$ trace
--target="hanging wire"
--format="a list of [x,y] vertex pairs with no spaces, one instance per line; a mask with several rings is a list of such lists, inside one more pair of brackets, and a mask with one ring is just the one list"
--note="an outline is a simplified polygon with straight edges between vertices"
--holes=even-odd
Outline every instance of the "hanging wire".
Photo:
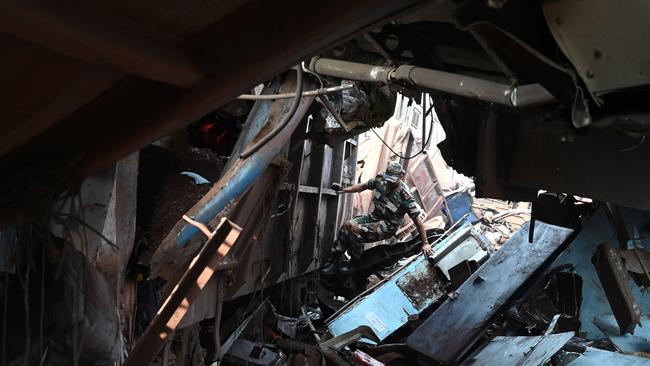
[[[375,130],[371,128],[371,130],[375,135],[393,154],[402,159],[407,160],[413,159],[423,153],[426,149],[426,147],[430,142],[434,125],[432,119],[430,124],[430,128],[428,136],[425,143],[424,140],[421,150],[417,153],[409,157],[403,156],[392,149],[392,147],[387,144],[379,135]],[[433,108],[433,103],[423,115],[423,122],[422,127],[424,131],[425,128],[425,123],[426,118],[431,112]],[[424,106],[424,99],[423,101],[423,108]]]

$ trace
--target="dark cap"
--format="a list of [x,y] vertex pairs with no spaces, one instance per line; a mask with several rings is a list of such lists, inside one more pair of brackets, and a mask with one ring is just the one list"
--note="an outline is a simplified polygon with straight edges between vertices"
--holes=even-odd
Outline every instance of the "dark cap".
[[392,162],[388,164],[388,165],[385,172],[384,177],[385,180],[392,183],[396,182],[400,177],[400,175],[405,173],[404,169],[402,167],[399,163],[395,162]]

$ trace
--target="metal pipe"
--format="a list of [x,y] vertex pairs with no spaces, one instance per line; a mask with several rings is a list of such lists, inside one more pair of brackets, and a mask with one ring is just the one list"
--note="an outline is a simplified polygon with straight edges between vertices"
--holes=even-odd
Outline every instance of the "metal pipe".
[[280,131],[286,127],[298,108],[302,97],[303,86],[303,70],[300,64],[296,69],[296,89],[294,98],[287,114],[283,115],[282,119],[275,128],[266,134],[260,139],[252,144],[254,145],[248,147],[242,152],[240,156],[242,159],[246,159],[256,152],[274,138]]
[[321,58],[313,58],[310,63],[309,69],[318,74],[326,75],[336,77],[343,79],[364,81],[369,82],[376,82],[389,83],[390,79],[389,75],[394,68],[363,64],[353,62]]
[[[243,94],[237,97],[237,99],[242,100],[270,100],[287,99],[294,98],[296,94],[294,93],[284,93],[280,94],[259,95],[247,94]],[[355,86],[352,83],[347,85],[343,85],[325,88],[323,88],[307,91],[302,93],[302,97],[311,96],[317,96],[345,90],[351,89]]]
[[405,82],[430,89],[437,90],[448,93],[506,105],[511,105],[510,95],[510,86],[503,84],[476,78],[435,70],[428,69],[412,66],[400,66],[395,69],[391,76],[393,80]]
[[[313,97],[302,98],[296,112],[285,128],[279,131],[278,135],[247,159],[238,159],[201,200],[188,211],[186,215],[197,221],[208,224],[221,214],[228,207],[233,207],[250,187],[254,184],[271,162],[284,147],[294,131],[313,102]],[[168,263],[184,263],[192,257],[204,242],[198,229],[181,219],[175,224],[151,258],[151,278],[159,276],[168,279],[174,276],[173,267]],[[262,128],[260,133],[276,128],[281,117],[279,111],[287,107],[288,102],[276,102],[277,108],[268,109],[259,109],[255,112],[266,116],[266,122]]]
[[360,81],[389,83],[394,82],[402,82],[430,89],[514,107],[527,107],[546,104],[556,101],[555,97],[540,84],[530,84],[518,86],[513,86],[483,79],[408,65],[404,65],[392,68],[331,59],[315,58],[310,63],[310,69],[319,74]]

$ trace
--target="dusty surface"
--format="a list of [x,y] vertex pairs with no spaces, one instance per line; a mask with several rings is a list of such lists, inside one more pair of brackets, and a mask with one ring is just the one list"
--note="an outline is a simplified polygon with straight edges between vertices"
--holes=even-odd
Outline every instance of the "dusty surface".
[[138,201],[137,224],[138,228],[137,239],[146,240],[152,251],[156,248],[167,233],[182,216],[188,210],[210,190],[212,184],[197,185],[190,177],[179,174],[184,171],[194,172],[202,176],[212,183],[217,180],[221,172],[223,165],[219,158],[209,150],[193,148],[189,149],[187,153],[179,157],[169,150],[155,146],[150,146],[142,150],[140,164],[140,174],[138,180]]

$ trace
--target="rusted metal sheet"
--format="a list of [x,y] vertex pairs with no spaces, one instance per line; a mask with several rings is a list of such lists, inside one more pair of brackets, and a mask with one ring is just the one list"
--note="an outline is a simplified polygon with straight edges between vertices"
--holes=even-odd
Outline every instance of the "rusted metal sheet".
[[563,333],[538,336],[506,337],[502,336],[496,337],[473,358],[463,363],[463,365],[470,366],[491,366],[495,365],[504,366],[534,366],[543,365],[574,336],[574,332],[567,332]]
[[172,333],[178,326],[193,302],[216,271],[219,271],[221,262],[237,239],[241,229],[224,218],[221,223],[215,231],[209,235],[209,239],[200,252],[194,259],[143,334],[139,339],[124,364],[125,366],[138,365],[148,365],[155,356],[161,349]]
[[605,243],[598,246],[592,261],[595,267],[602,286],[619,326],[621,335],[627,333],[633,334],[635,326],[640,322],[640,309],[633,296],[629,286],[629,280],[625,266],[622,261],[619,252],[609,244]]
[[121,327],[127,338],[128,345],[131,346],[135,340],[134,327],[134,318],[136,299],[136,282],[126,278],[126,267],[133,250],[135,243],[137,193],[139,158],[139,153],[134,153],[116,163],[114,183],[102,231],[103,235],[117,245],[117,251],[114,247],[103,244],[97,248],[96,261],[96,267],[106,278],[119,302]]
[[430,304],[431,300],[439,297],[442,293],[441,289],[432,279],[437,278],[436,272],[434,266],[428,265],[414,268],[412,272],[407,273],[402,277],[397,279],[396,284],[400,288],[416,309],[421,310]]
[[483,329],[508,301],[519,287],[543,266],[569,236],[572,230],[543,223],[536,222],[533,243],[528,243],[529,222],[527,223],[474,273],[457,291],[458,295],[457,299],[446,301],[407,338],[407,346],[429,357],[441,362],[451,362],[458,360],[479,335]]

